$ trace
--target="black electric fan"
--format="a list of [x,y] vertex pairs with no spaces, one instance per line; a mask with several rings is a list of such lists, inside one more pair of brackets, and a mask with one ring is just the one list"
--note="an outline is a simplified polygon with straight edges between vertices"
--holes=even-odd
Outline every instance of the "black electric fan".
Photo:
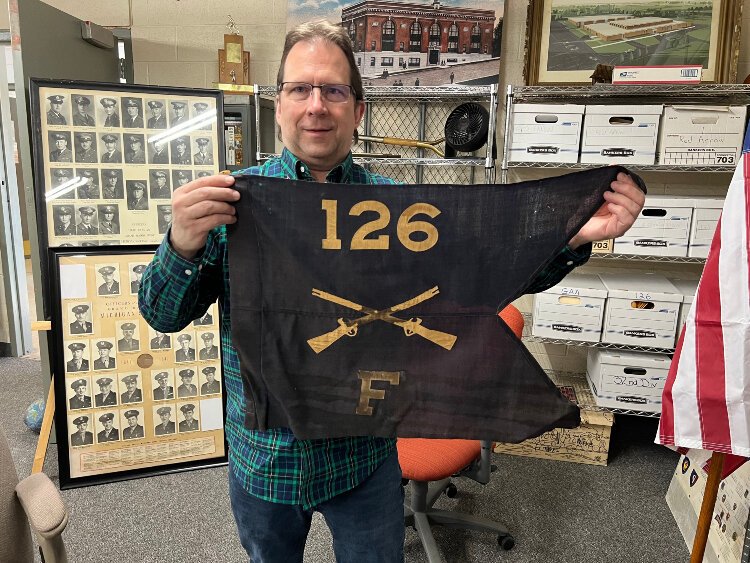
[[481,104],[469,102],[457,106],[449,115],[444,126],[445,146],[445,158],[455,158],[458,152],[473,152],[479,149],[488,141],[489,113]]

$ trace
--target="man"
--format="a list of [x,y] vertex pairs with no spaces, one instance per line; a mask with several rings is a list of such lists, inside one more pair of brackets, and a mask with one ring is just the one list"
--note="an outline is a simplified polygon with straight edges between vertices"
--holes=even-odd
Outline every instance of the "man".
[[117,405],[117,396],[115,392],[111,390],[112,378],[106,377],[97,378],[97,385],[99,385],[100,393],[95,394],[95,407],[109,406]]
[[188,183],[192,179],[192,175],[191,171],[185,170],[178,170],[173,172],[173,174],[175,189],[184,185]]
[[[196,118],[208,110],[209,104],[205,102],[197,102],[193,104]],[[200,129],[205,130],[209,130],[213,127],[210,121],[206,124],[201,126]],[[207,118],[209,116],[202,116]]]
[[148,210],[148,200],[146,196],[145,183],[140,181],[135,181],[129,186],[129,190],[127,202],[127,208],[130,210]]
[[218,346],[214,344],[214,337],[213,333],[207,332],[203,332],[201,336],[204,346],[199,352],[199,359],[202,360],[218,359],[219,353]]
[[159,142],[154,142],[150,144],[151,149],[149,155],[149,164],[169,164],[169,158],[167,146],[167,143]]
[[119,440],[119,430],[115,428],[113,423],[114,417],[114,413],[105,413],[100,416],[99,420],[105,428],[97,434],[97,442],[100,443],[110,442]]
[[86,348],[86,344],[79,342],[75,342],[68,345],[68,347],[72,354],[72,359],[67,362],[66,367],[66,372],[74,372],[89,371],[89,360],[83,358],[83,350]]
[[205,326],[213,324],[213,318],[210,312],[207,312],[199,318],[194,320],[193,323],[194,326]]
[[61,110],[64,100],[64,96],[60,95],[47,96],[51,108],[47,112],[47,125],[67,125],[66,118],[62,115]]
[[189,403],[181,406],[180,409],[183,412],[184,420],[180,422],[178,426],[179,432],[189,432],[196,431],[200,430],[198,421],[194,417],[194,412],[195,406]]
[[69,399],[69,406],[70,410],[73,410],[86,408],[90,408],[92,405],[90,396],[86,395],[87,385],[87,379],[77,379],[70,384],[75,393],[73,397]]
[[98,295],[119,295],[119,283],[114,278],[114,273],[116,269],[114,266],[102,266],[98,271],[102,276],[104,283],[98,287]]
[[54,232],[56,236],[67,236],[75,234],[75,226],[72,221],[73,210],[71,206],[55,206],[54,209],[58,212],[54,226]]
[[171,102],[172,107],[171,126],[174,127],[181,124],[185,123],[187,121],[187,117],[185,114],[186,106],[186,102],[180,101]]
[[131,293],[135,294],[139,291],[142,276],[143,272],[147,266],[143,264],[136,264],[132,269],[135,279],[131,280]]
[[93,146],[93,141],[94,135],[91,133],[77,133],[76,135],[77,145],[75,154],[76,162],[83,163],[97,163],[97,156],[96,147]]
[[182,347],[176,351],[175,360],[177,362],[195,361],[195,349],[190,346],[191,338],[191,334],[180,334],[177,338],[179,344]]
[[73,424],[78,428],[77,432],[71,434],[71,445],[75,447],[93,444],[93,432],[87,431],[87,427],[89,418],[88,416],[79,416],[73,420]]
[[107,97],[101,99],[100,103],[103,107],[106,116],[104,126],[107,127],[120,127],[120,123],[119,116],[117,112],[117,104],[116,100],[112,98]]
[[126,352],[137,351],[140,349],[139,340],[134,338],[134,334],[136,327],[135,323],[127,322],[121,325],[121,329],[124,337],[117,341],[117,348],[119,352]]
[[171,413],[171,407],[165,406],[157,409],[157,413],[162,422],[155,427],[155,435],[160,436],[160,435],[175,434],[175,423],[172,421],[170,421]]
[[130,128],[144,128],[143,118],[140,116],[141,108],[139,101],[133,98],[125,98],[124,105],[125,105],[126,115],[124,119],[123,127]]
[[118,222],[115,219],[117,208],[113,205],[103,205],[99,206],[100,212],[99,230],[101,235],[108,234],[119,234],[120,230]]
[[115,358],[110,357],[110,352],[113,346],[112,342],[106,341],[98,341],[96,345],[97,346],[100,357],[93,362],[94,370],[107,370],[116,368],[116,362]]
[[145,164],[145,153],[143,149],[143,139],[142,135],[129,135],[127,138],[130,148],[125,154],[125,162],[131,164]]
[[213,165],[213,155],[208,152],[208,148],[210,141],[208,138],[202,137],[196,140],[196,144],[198,147],[198,152],[194,156],[194,165]]
[[150,340],[150,349],[154,350],[159,349],[170,349],[172,345],[171,344],[171,339],[170,335],[155,330],[156,336]]
[[117,137],[113,134],[104,134],[101,138],[105,145],[105,150],[102,154],[101,159],[102,163],[122,163],[122,154],[117,147]]
[[147,103],[151,111],[152,117],[150,117],[147,123],[147,128],[152,129],[167,129],[166,117],[163,114],[163,102],[156,100],[152,100]]
[[158,385],[153,391],[153,397],[155,401],[163,400],[174,399],[174,390],[172,386],[168,384],[168,378],[169,376],[167,372],[160,372],[154,377],[158,384]]
[[[368,436],[307,441],[297,439],[289,429],[250,430],[243,425],[247,406],[237,352],[228,337],[222,348],[223,370],[227,392],[226,426],[228,443],[230,499],[242,544],[253,561],[301,561],[313,510],[321,511],[332,532],[336,557],[343,561],[402,561],[404,537],[403,496],[395,439]],[[241,172],[323,182],[371,184],[393,184],[392,180],[366,170],[352,162],[351,142],[365,111],[363,87],[346,29],[324,22],[311,22],[297,27],[288,33],[277,78],[276,118],[284,147],[281,156]],[[221,308],[222,331],[231,335],[231,322],[225,225],[236,222],[233,204],[239,198],[230,175],[217,175],[196,180],[173,193],[174,223],[144,275],[139,302],[143,316],[158,330],[178,331],[205,312],[208,305],[218,298]],[[643,194],[624,173],[613,185],[607,203],[527,288],[528,293],[548,288],[589,257],[590,242],[619,236],[633,223],[643,204]],[[279,533],[279,522],[285,522],[283,533]],[[323,90],[322,85],[341,85]]]
[[131,374],[124,377],[122,381],[126,386],[126,391],[121,394],[121,401],[123,404],[128,403],[133,403],[142,402],[142,391],[137,387],[138,375],[136,374]]
[[215,380],[215,376],[216,368],[213,366],[207,366],[202,369],[202,373],[206,376],[206,381],[201,387],[201,395],[217,394],[220,393],[220,386],[219,381]]
[[123,199],[123,190],[121,180],[120,171],[116,170],[103,170],[102,175],[104,179],[104,185],[102,191],[102,197],[105,199]]
[[55,144],[55,149],[50,152],[50,162],[72,162],[73,158],[70,149],[68,148],[69,136],[65,133],[53,133],[51,137]]
[[98,234],[98,228],[93,223],[94,215],[96,211],[92,206],[84,206],[79,208],[80,221],[76,226],[76,233],[79,235],[93,235]]
[[82,96],[76,96],[74,99],[77,110],[73,117],[73,126],[84,126],[93,127],[96,125],[93,117],[88,112],[91,101],[88,97]]
[[127,410],[124,414],[128,424],[128,427],[123,430],[123,440],[135,439],[144,437],[144,429],[142,425],[138,424],[138,420],[139,412],[136,410]]
[[172,150],[172,164],[181,165],[190,165],[191,161],[190,154],[188,150],[188,140],[184,137],[179,137],[172,142],[173,147]]
[[86,183],[78,187],[77,192],[78,199],[99,199],[99,189],[96,176],[97,172],[95,169],[85,169],[80,172],[80,176]]
[[184,369],[179,371],[179,375],[182,381],[181,385],[178,386],[177,390],[178,398],[192,397],[197,395],[197,386],[191,382],[195,372],[191,369]]
[[167,177],[167,173],[162,170],[157,170],[152,173],[152,180],[150,188],[150,195],[151,199],[171,199],[171,192]]
[[163,234],[167,232],[172,220],[172,212],[171,205],[159,205],[158,208],[158,232]]
[[93,329],[92,323],[86,320],[86,315],[89,310],[89,305],[85,304],[80,304],[73,307],[72,311],[75,317],[75,321],[70,324],[70,334],[91,334]]

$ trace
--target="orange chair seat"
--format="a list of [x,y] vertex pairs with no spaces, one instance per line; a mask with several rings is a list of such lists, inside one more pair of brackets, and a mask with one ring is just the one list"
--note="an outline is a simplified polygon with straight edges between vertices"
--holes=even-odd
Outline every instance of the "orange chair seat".
[[404,478],[417,481],[437,481],[451,476],[464,468],[478,458],[481,452],[481,444],[478,440],[444,439],[399,438],[397,442],[398,456]]

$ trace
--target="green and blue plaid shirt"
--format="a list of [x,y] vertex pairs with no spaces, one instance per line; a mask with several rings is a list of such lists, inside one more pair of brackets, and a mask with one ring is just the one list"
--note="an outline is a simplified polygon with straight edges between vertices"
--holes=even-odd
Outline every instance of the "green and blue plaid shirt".
[[[185,260],[173,250],[166,236],[142,278],[139,302],[141,312],[150,325],[162,332],[177,332],[202,315],[217,298],[221,309],[221,337],[224,381],[227,394],[227,408],[225,428],[229,449],[230,468],[249,494],[267,501],[313,507],[355,487],[370,475],[395,449],[395,439],[375,437],[357,437],[311,440],[299,440],[286,428],[263,431],[251,430],[245,427],[245,402],[237,352],[230,341],[231,324],[226,229],[219,227],[210,232],[203,252],[193,260]],[[571,270],[589,259],[589,246],[577,252],[566,247],[547,269],[527,288],[526,293],[538,292],[554,285]],[[280,157],[237,173],[314,181],[305,165],[285,148]],[[354,163],[351,154],[328,174],[327,182],[355,184],[396,184],[394,180],[368,171]]]

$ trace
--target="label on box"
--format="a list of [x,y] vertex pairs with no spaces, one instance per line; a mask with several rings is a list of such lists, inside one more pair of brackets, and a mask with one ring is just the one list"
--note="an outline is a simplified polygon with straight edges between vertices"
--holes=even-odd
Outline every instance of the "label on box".
[[663,66],[617,66],[613,69],[612,78],[612,84],[663,84],[667,83],[676,84],[697,84],[701,82],[702,69],[702,65],[667,65]]
[[593,242],[592,247],[592,253],[612,253],[614,250],[614,240],[612,239],[602,241],[597,241]]

